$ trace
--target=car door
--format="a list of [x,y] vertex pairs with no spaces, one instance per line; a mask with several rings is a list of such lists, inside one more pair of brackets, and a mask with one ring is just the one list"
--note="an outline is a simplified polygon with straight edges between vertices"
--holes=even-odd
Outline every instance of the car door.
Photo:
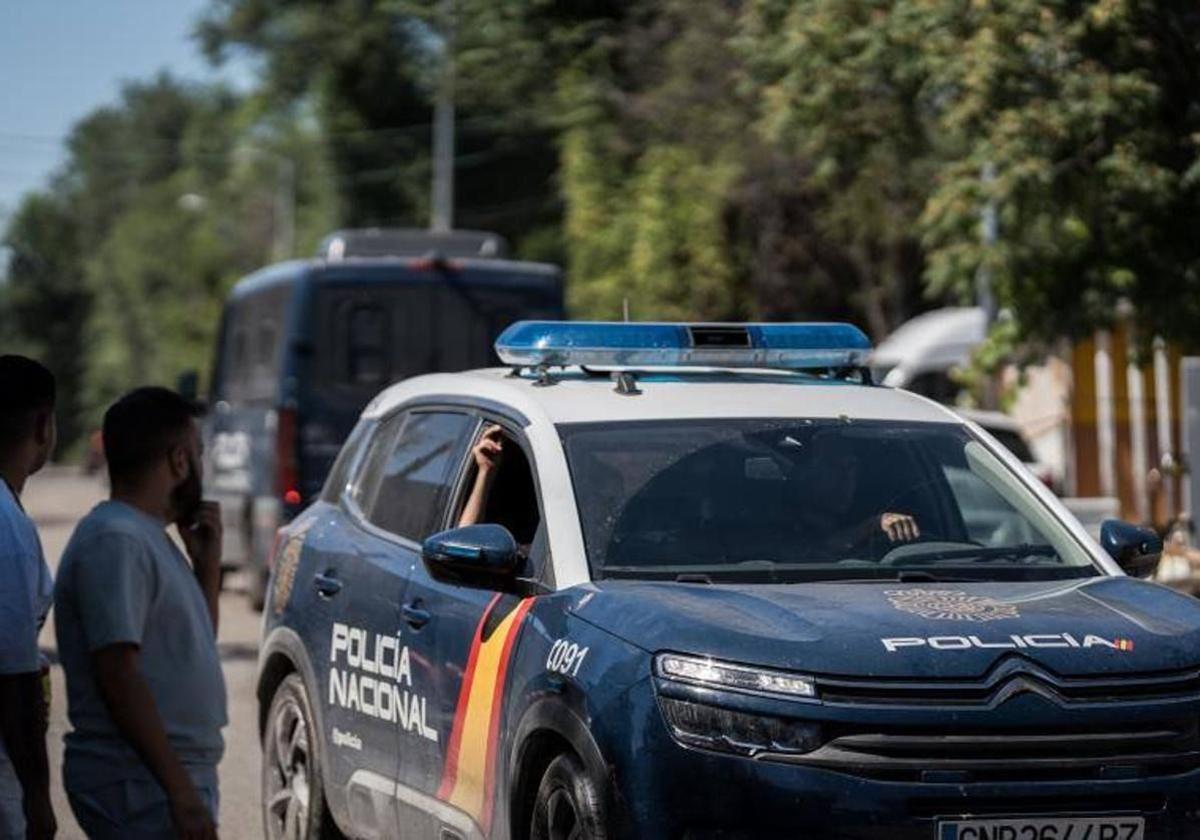
[[[436,760],[409,761],[401,756],[401,783],[452,807],[440,811],[443,823],[436,827],[462,831],[464,814],[488,835],[497,785],[498,731],[508,662],[530,600],[519,596],[441,582],[432,578],[423,563],[416,564],[406,599],[408,607],[419,607],[427,622],[416,644],[433,690],[428,718],[439,734]],[[486,520],[506,525],[530,551],[529,570],[540,565],[545,543],[540,510],[532,474],[532,462],[516,431],[506,428],[506,450],[491,490],[492,499],[500,499],[511,512],[513,501],[520,499],[533,508],[507,522],[492,505],[485,509]],[[449,498],[440,525],[444,528],[458,525],[457,517],[475,474],[469,451],[464,459],[458,492]],[[515,476],[519,466],[529,473],[514,481],[505,478]]]
[[[420,563],[420,543],[439,525],[479,419],[462,411],[414,407],[397,419],[399,427],[371,485],[365,488],[361,503],[368,528],[389,547],[390,557],[401,558],[405,574],[411,575]],[[432,675],[436,672],[428,658],[430,622],[423,599],[406,595],[392,601],[394,621],[389,631],[393,641],[384,642],[380,636],[372,637],[387,648],[376,664],[380,684],[376,714],[386,719],[390,728],[388,743],[396,763],[387,781],[372,779],[373,789],[396,792],[395,821],[390,836],[421,838],[436,835],[428,811],[395,787],[396,780],[404,778],[405,768],[430,766],[439,762],[443,736],[436,718],[437,704]],[[380,598],[378,592],[363,597]]]
[[307,622],[321,637],[312,647],[320,694],[312,700],[323,705],[325,779],[331,798],[341,802],[357,837],[388,837],[395,818],[393,798],[381,789],[380,781],[394,779],[398,760],[395,752],[393,676],[400,657],[397,630],[400,606],[412,571],[413,553],[394,543],[370,521],[363,506],[373,498],[386,474],[395,440],[405,419],[398,415],[378,424],[342,497],[342,509],[335,550],[314,551],[315,566],[311,583],[317,592]]

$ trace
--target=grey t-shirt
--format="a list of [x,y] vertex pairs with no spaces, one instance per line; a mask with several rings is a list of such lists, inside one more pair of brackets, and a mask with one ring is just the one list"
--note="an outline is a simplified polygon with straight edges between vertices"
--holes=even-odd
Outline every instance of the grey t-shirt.
[[140,670],[148,684],[172,747],[185,765],[216,766],[225,750],[221,730],[227,724],[225,687],[214,632],[204,596],[186,559],[168,536],[162,523],[133,507],[117,501],[105,501],[94,508],[77,526],[60,562],[55,589],[55,622],[60,657],[67,679],[68,711],[73,731],[66,736],[66,782],[71,789],[82,790],[124,779],[150,777],[150,772],[112,723],[94,676],[91,653],[119,642],[138,645]]

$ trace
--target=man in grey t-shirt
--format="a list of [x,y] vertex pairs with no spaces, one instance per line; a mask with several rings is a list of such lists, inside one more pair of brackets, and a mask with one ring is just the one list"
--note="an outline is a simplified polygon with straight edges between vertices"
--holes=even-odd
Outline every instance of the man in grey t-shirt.
[[[224,751],[221,730],[227,722],[225,689],[216,642],[220,580],[221,519],[216,504],[201,502],[200,445],[193,404],[165,388],[142,388],[122,397],[104,416],[103,435],[113,494],[80,521],[62,557],[55,588],[55,619],[60,656],[67,680],[69,718],[74,730],[67,736],[64,778],[71,807],[90,838],[215,838],[218,800],[216,769]],[[164,530],[176,523],[191,565]]]

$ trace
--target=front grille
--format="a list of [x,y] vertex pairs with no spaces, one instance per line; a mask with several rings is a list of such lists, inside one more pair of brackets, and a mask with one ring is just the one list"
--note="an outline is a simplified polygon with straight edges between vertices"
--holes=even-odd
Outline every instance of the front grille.
[[989,781],[1091,780],[1136,779],[1176,775],[1200,768],[1200,734],[1195,721],[1166,723],[1144,727],[1026,730],[1003,733],[948,729],[926,731],[910,729],[827,727],[827,741],[819,750],[800,756],[771,755],[770,760],[800,763],[883,780],[960,784]]
[[1038,693],[1061,704],[1121,703],[1178,699],[1200,699],[1200,669],[1085,677],[1062,677],[1016,653],[1001,660],[982,678],[975,680],[957,680],[941,679],[917,681],[896,679],[863,679],[847,677],[823,677],[818,679],[818,688],[823,702],[830,704],[892,706],[995,706],[1022,692]]

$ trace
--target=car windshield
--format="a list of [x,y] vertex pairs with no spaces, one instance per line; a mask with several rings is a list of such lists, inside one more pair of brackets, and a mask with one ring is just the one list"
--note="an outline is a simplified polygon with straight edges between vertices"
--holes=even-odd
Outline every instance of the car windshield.
[[1101,574],[1084,548],[1002,461],[960,424],[801,419],[670,421],[570,424],[561,427],[593,577],[691,581],[699,583],[890,580],[919,581],[1070,579]]

